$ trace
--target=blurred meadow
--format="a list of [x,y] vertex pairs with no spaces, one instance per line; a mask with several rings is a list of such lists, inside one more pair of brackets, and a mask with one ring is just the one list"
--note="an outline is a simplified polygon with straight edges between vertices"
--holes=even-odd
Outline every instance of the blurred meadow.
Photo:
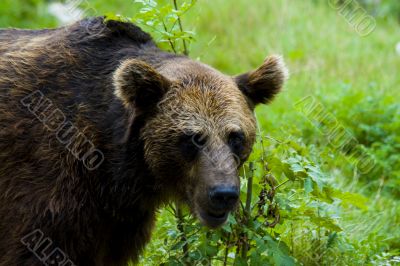
[[[258,141],[249,162],[242,169],[242,205],[223,228],[212,231],[201,226],[184,209],[179,213],[174,205],[160,210],[156,231],[141,260],[140,265],[400,265],[400,33],[400,0],[350,0],[345,1],[319,0],[252,0],[199,0],[181,16],[184,30],[189,30],[188,44],[190,56],[231,75],[238,74],[256,68],[268,54],[282,54],[292,74],[283,92],[270,105],[257,107],[256,114],[259,125]],[[0,27],[46,28],[59,26],[62,22],[56,15],[61,4],[43,0],[1,0],[0,5]],[[173,1],[84,0],[62,2],[78,5],[84,16],[109,16],[135,20],[139,11],[160,10],[166,6],[165,13],[173,7]],[[367,17],[374,27],[364,35],[348,14],[356,9],[359,16]],[[353,144],[348,148],[334,131],[341,131]],[[178,0],[178,6],[184,8],[191,1]],[[154,28],[143,26],[144,30],[155,36]],[[170,49],[161,38],[156,38],[165,49]],[[362,156],[354,156],[355,149]],[[272,227],[273,220],[279,223]]]

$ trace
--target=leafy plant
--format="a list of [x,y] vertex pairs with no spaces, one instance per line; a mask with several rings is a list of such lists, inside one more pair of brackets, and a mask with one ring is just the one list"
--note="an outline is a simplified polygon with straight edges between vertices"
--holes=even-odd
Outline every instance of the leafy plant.
[[187,13],[195,4],[196,0],[188,2],[185,1],[178,5],[177,0],[173,0],[172,3],[168,3],[164,5],[159,5],[155,0],[135,0],[134,2],[141,5],[141,7],[134,17],[124,17],[120,15],[107,14],[108,19],[120,19],[133,22],[152,32],[157,43],[164,49],[171,50],[175,53],[182,53],[187,55],[189,53],[189,49],[188,45],[194,40],[195,33],[191,30],[184,30],[182,24],[181,17]]

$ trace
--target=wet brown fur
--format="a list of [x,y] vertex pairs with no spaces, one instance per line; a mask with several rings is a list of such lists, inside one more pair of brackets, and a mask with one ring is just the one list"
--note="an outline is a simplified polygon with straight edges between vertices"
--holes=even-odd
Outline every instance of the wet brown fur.
[[[185,162],[178,149],[178,136],[188,132],[202,132],[210,138],[205,153],[214,158],[220,158],[229,153],[226,143],[228,133],[234,130],[242,130],[247,138],[241,160],[246,160],[254,141],[256,124],[252,111],[254,104],[270,100],[282,86],[284,74],[274,57],[258,70],[233,78],[224,75],[206,65],[193,61],[186,57],[173,55],[159,50],[148,35],[132,24],[110,21],[105,23],[101,17],[84,20],[63,28],[37,31],[17,30],[0,30],[0,265],[41,265],[40,260],[21,243],[21,238],[38,228],[77,265],[126,265],[128,260],[136,261],[150,238],[157,209],[174,198],[197,206],[193,194],[199,194],[212,182],[224,182],[228,170],[237,165],[228,155],[221,170],[203,156],[194,163]],[[105,159],[98,169],[91,171],[55,138],[55,131],[49,130],[20,102],[23,98],[39,89],[55,108],[59,108],[68,120],[103,153]],[[257,87],[262,87],[264,93],[257,92]],[[208,177],[199,181],[199,176]],[[84,145],[78,142],[73,145]]]

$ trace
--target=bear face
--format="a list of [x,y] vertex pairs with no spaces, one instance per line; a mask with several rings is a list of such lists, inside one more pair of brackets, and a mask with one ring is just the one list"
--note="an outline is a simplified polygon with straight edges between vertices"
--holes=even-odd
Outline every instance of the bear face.
[[144,144],[144,157],[150,169],[157,180],[157,184],[168,197],[188,204],[191,210],[208,227],[218,227],[226,221],[229,214],[238,204],[240,188],[238,170],[250,154],[256,136],[256,122],[253,111],[256,104],[269,102],[280,90],[287,75],[287,71],[280,57],[273,56],[266,59],[263,65],[256,70],[234,77],[226,76],[210,67],[183,57],[175,58],[156,69],[137,59],[131,59],[123,62],[114,75],[115,95],[120,98],[126,107],[133,110],[133,118],[145,114],[149,115],[141,131],[140,136]]

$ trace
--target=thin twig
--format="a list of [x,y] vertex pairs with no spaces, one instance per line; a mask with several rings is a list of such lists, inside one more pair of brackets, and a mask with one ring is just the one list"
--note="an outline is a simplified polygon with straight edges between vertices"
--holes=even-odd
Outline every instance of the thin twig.
[[[248,180],[247,185],[247,192],[246,199],[245,212],[244,214],[245,218],[245,222],[248,227],[251,216],[251,207],[252,191],[253,183],[254,167],[254,163],[250,161],[249,165],[249,169],[250,171]],[[248,236],[245,232],[244,235],[244,242],[242,248],[242,258],[246,258],[248,250],[249,250]]]
[[247,195],[245,208],[246,212],[245,214],[247,219],[247,221],[250,216],[251,212],[251,204],[252,192],[253,180],[254,168],[254,164],[255,163],[251,162],[249,164],[250,171],[248,180],[247,185]]
[[[184,54],[187,55],[188,55],[188,51],[185,39],[182,39],[183,44],[184,48]],[[180,31],[183,32],[183,28],[180,16],[178,14],[178,23]],[[175,10],[179,11],[178,10],[177,1],[175,0],[173,0]]]
[[183,243],[184,243],[182,248],[183,250],[183,257],[186,262],[188,254],[189,248],[187,238],[184,228],[184,220],[182,211],[180,206],[176,206],[177,211],[177,215],[176,215],[178,220],[177,223],[178,230],[181,232],[181,236],[180,238]]
[[[168,37],[168,41],[174,53],[177,54],[175,47],[171,39],[169,38]],[[162,21],[163,27],[166,33],[167,31],[168,33],[168,30],[164,22],[165,21]]]
[[226,266],[227,264],[229,249],[230,242],[230,238],[231,234],[229,233],[228,232],[226,247],[224,256],[223,265]]
[[274,191],[275,190],[282,186],[291,180],[289,179],[287,179],[287,180],[278,185],[274,187]]

